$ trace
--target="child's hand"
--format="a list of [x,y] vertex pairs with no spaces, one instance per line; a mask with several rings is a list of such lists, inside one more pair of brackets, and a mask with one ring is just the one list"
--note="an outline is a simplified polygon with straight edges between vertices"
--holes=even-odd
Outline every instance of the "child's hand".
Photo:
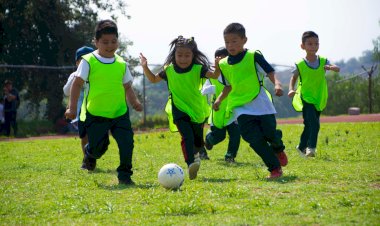
[[147,64],[147,59],[141,52],[139,58],[140,58],[140,62],[141,66],[146,67],[148,63]]
[[64,114],[67,119],[71,119],[72,120],[76,118],[76,111],[73,111],[69,108],[68,108],[65,113],[66,114]]
[[136,101],[132,106],[134,110],[139,111],[137,112],[141,112],[143,109],[143,108],[142,104],[138,101]]
[[212,107],[215,111],[218,111],[219,109],[219,107],[221,103],[218,98],[214,103]]
[[329,65],[325,65],[324,68],[326,71],[329,70],[331,70],[331,66]]
[[288,94],[288,98],[289,96],[290,98],[295,97],[293,96],[297,93],[296,92],[295,90],[289,90]]
[[282,96],[283,94],[283,90],[281,84],[276,84],[275,87],[275,95],[278,96]]

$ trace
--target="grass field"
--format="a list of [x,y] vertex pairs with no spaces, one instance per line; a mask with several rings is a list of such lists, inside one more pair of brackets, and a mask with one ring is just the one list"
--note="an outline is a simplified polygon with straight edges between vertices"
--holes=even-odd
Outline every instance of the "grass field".
[[31,140],[0,143],[0,225],[380,225],[380,175],[379,171],[380,149],[380,122],[374,123],[340,123],[322,124],[319,136],[317,157],[312,159],[302,159],[294,149],[303,125],[279,125],[283,132],[290,165],[284,167],[284,177],[275,181],[264,180],[268,174],[261,160],[245,142],[241,143],[236,164],[225,163],[223,158],[227,145],[226,140],[214,147],[209,153],[211,160],[202,162],[200,171],[196,180],[190,181],[187,176],[180,191],[167,191],[157,183],[157,174],[162,165],[173,161],[187,170],[180,148],[180,137],[178,133],[162,132],[135,134],[134,165],[134,176],[135,186],[119,186],[115,170],[118,165],[118,153],[116,143],[112,140],[108,151],[98,162],[98,166],[94,173],[88,173],[80,169],[82,155],[79,146],[80,140],[73,138],[46,140]]

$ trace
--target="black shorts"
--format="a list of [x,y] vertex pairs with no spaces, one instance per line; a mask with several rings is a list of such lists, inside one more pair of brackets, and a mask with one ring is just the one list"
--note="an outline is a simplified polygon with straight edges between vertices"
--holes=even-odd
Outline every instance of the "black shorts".
[[85,126],[85,122],[78,120],[78,133],[80,138],[85,138],[83,137],[87,136],[87,134]]

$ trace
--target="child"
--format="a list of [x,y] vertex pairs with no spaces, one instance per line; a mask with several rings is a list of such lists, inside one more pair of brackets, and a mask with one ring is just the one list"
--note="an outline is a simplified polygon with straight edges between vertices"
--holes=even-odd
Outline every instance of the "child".
[[[77,115],[75,119],[71,121],[74,127],[78,130],[80,139],[81,139],[81,146],[83,154],[84,157],[85,155],[85,146],[88,142],[88,140],[86,132],[84,128],[84,122],[79,120],[80,109],[83,102],[84,92],[84,90],[86,85],[85,83],[83,87],[80,91],[80,93],[77,105]],[[85,46],[81,47],[81,48],[77,49],[75,57],[76,66],[78,66],[81,60],[82,56],[92,52],[95,50],[93,48]],[[76,72],[72,72],[74,73],[71,73],[66,83],[63,88],[63,91],[66,96],[70,96],[70,90],[76,74]],[[86,170],[83,156],[82,164],[81,168]]]
[[95,46],[98,48],[94,52],[84,55],[78,67],[75,79],[71,87],[69,109],[67,109],[65,115],[71,119],[75,119],[77,112],[77,104],[80,91],[85,81],[87,81],[89,89],[86,91],[84,101],[81,108],[80,120],[84,121],[84,125],[88,136],[88,143],[85,147],[85,156],[84,161],[86,169],[90,171],[94,170],[96,166],[96,159],[99,159],[107,150],[109,143],[109,130],[119,146],[120,164],[117,169],[119,184],[133,185],[134,183],[131,178],[133,173],[132,168],[132,157],[134,145],[133,134],[129,117],[129,112],[126,97],[135,110],[141,111],[143,107],[132,90],[132,77],[128,68],[128,64],[118,55],[114,53],[118,47],[118,29],[116,24],[110,20],[103,20],[97,23],[95,30]]
[[[229,138],[228,148],[225,157],[225,161],[231,163],[235,162],[235,158],[240,144],[240,132],[236,120],[232,120],[225,125],[224,119],[228,98],[219,106],[219,110],[217,111],[212,110],[209,118],[210,128],[211,131],[206,135],[205,141],[205,145],[206,149],[211,150],[213,146],[219,143],[225,139],[227,130]],[[212,94],[213,86],[215,91],[213,96],[212,103],[214,103],[216,99],[221,93],[225,86],[223,85],[222,76],[219,76],[218,79],[208,79],[204,85],[203,94]],[[223,47],[216,50],[215,57],[225,58],[229,54],[226,48]],[[212,90],[207,93],[207,89]]]
[[[331,70],[337,72],[341,71],[339,67],[330,63],[327,59],[316,54],[319,48],[319,39],[317,34],[312,31],[305,31],[302,36],[302,41],[301,48],[306,51],[306,57],[300,60],[296,63],[296,67],[293,71],[293,75],[290,80],[288,96],[293,97],[293,105],[296,111],[302,111],[304,122],[304,129],[301,135],[299,145],[296,147],[301,156],[314,157],[316,153],[317,140],[320,127],[320,115],[326,106],[328,95],[327,84],[325,76],[325,70]],[[297,91],[293,90],[298,77],[300,77],[298,84]]]
[[164,69],[155,75],[149,69],[146,57],[141,52],[140,57],[141,64],[145,75],[152,83],[157,83],[163,79],[167,81],[169,91],[171,96],[173,120],[182,136],[181,145],[185,161],[188,165],[189,177],[191,181],[196,178],[200,167],[199,150],[204,146],[203,135],[203,126],[205,121],[208,116],[209,110],[207,107],[206,98],[201,94],[200,90],[203,78],[215,76],[210,70],[209,62],[207,58],[203,53],[199,51],[194,38],[186,38],[179,36],[170,43],[170,52],[164,64]]
[[267,179],[274,179],[282,176],[282,170],[281,166],[287,165],[287,157],[284,151],[285,147],[282,141],[282,135],[281,131],[276,129],[275,109],[272,102],[268,97],[256,69],[258,65],[264,70],[271,81],[275,86],[275,94],[280,97],[283,92],[280,81],[276,78],[274,70],[259,51],[254,51],[243,48],[248,38],[245,35],[245,28],[240,23],[231,23],[224,29],[224,35],[225,45],[228,51],[229,56],[225,58],[215,60],[217,61],[215,73],[221,71],[224,84],[231,87],[229,92],[225,89],[215,102],[213,107],[216,111],[220,106],[221,102],[228,94],[228,100],[226,108],[226,116],[237,119],[242,138],[249,143],[252,149],[262,158],[270,173]]

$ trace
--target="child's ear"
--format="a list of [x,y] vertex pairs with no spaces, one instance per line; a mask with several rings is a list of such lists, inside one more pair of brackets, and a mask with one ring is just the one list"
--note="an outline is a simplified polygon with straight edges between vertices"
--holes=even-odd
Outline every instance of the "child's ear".
[[244,39],[244,44],[246,44],[248,39],[246,36]]
[[302,42],[300,46],[302,50],[303,49],[304,51],[305,47],[304,49],[304,44]]

